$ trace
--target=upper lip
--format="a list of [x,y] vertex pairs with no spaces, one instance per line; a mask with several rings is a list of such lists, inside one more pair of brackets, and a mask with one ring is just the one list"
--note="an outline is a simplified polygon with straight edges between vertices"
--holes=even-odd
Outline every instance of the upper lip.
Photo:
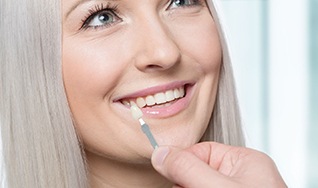
[[186,85],[191,85],[195,83],[191,81],[176,81],[171,83],[155,86],[149,87],[145,89],[139,90],[116,98],[112,101],[116,102],[120,101],[124,99],[132,99],[140,97],[144,97],[150,95],[152,95],[156,93],[163,92],[173,89],[182,87]]

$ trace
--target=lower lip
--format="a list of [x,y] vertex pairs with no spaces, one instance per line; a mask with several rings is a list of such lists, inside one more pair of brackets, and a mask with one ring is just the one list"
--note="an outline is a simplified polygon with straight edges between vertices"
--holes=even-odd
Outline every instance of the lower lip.
[[175,101],[170,105],[165,107],[146,107],[141,109],[145,117],[152,118],[164,118],[168,117],[173,116],[179,113],[185,109],[186,109],[190,102],[192,97],[192,91],[194,87],[193,85],[189,86],[186,86],[186,93],[185,97],[179,99]]

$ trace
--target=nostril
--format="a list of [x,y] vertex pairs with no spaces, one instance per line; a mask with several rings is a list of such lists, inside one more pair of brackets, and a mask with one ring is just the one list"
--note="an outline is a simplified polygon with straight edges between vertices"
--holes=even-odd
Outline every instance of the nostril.
[[181,57],[181,53],[177,45],[172,41],[171,41],[162,41],[158,43],[162,43],[164,42],[164,44],[146,44],[142,49],[137,51],[135,55],[134,60],[136,68],[140,70],[141,71],[161,71],[170,69],[180,63]]
[[163,68],[161,66],[157,65],[155,65],[151,64],[147,66],[147,68],[152,69],[158,69]]

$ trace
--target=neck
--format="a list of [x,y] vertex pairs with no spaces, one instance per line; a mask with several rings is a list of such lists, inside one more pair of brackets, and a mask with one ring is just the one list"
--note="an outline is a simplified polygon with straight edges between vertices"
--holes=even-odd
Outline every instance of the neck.
[[90,184],[92,188],[118,188],[122,187],[139,188],[150,188],[148,187],[157,188],[163,188],[172,187],[172,184],[166,179],[154,170],[150,162],[145,164],[145,163],[136,164],[128,163],[116,160],[103,157],[90,152],[86,152],[89,171],[89,178]]

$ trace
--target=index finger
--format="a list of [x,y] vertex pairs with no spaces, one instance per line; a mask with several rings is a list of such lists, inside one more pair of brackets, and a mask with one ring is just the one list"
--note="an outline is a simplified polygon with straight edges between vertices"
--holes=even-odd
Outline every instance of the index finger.
[[194,155],[214,169],[220,172],[225,175],[229,175],[230,172],[237,161],[241,158],[253,153],[253,150],[247,148],[241,147],[236,147],[223,144],[215,142],[203,142],[194,145],[185,150],[194,154]]

